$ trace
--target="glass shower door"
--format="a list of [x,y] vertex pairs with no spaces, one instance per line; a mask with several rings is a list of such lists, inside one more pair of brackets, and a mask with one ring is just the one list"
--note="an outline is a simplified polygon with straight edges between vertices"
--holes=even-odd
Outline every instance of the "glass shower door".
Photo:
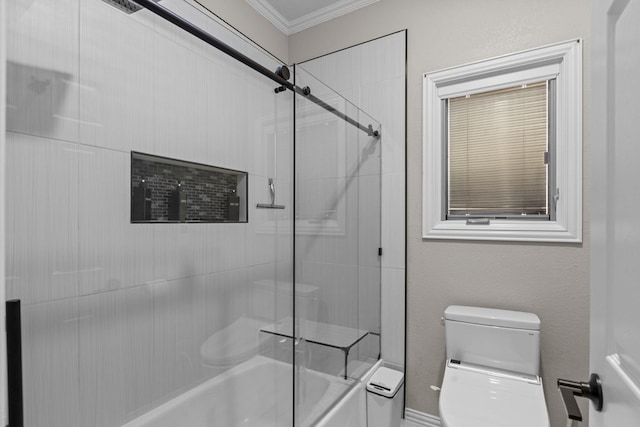
[[[7,2],[7,144],[6,247],[7,298],[21,300],[24,425],[29,427],[210,426],[292,426],[293,376],[290,361],[274,358],[273,353],[293,354],[292,345],[265,338],[260,328],[293,315],[292,194],[293,93],[275,93],[275,83],[143,8],[132,13],[113,6],[128,2],[93,0],[30,0]],[[215,20],[193,1],[164,0],[159,4],[273,70],[282,64]],[[198,191],[178,200],[202,215],[178,222],[162,212],[147,222],[134,221],[131,214],[132,195],[144,179],[146,190],[158,193],[150,208],[156,209],[181,187]],[[244,172],[249,185],[230,188],[203,179],[202,168],[175,166],[186,163]],[[133,174],[132,152],[163,159],[161,167]],[[215,197],[227,203],[239,199],[245,219],[227,222]],[[273,201],[285,209],[259,209],[256,205]]]
[[294,73],[297,90],[295,102],[295,279],[296,306],[293,325],[296,339],[294,377],[296,426],[311,425],[330,409],[380,356],[380,249],[381,131],[379,123],[296,64]]

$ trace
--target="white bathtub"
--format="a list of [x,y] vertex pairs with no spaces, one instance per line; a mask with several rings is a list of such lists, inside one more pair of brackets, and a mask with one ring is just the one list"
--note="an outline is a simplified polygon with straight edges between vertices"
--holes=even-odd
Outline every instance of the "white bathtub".
[[312,425],[315,427],[367,427],[367,404],[366,399],[367,397],[366,384],[375,371],[384,364],[382,360],[378,360],[375,364],[373,364],[351,389],[324,414],[317,422]]
[[[251,359],[196,387],[128,423],[124,427],[174,427],[178,426],[199,427],[291,427],[293,402],[292,381],[293,371],[291,365],[262,356],[256,356]],[[324,414],[337,398],[343,396],[353,384],[353,380],[346,381],[341,378],[310,370],[306,370],[299,378],[304,386],[299,395],[300,403],[296,409],[297,425],[308,426],[316,422],[318,417]],[[326,426],[366,426],[366,414],[362,399],[363,391],[353,394],[353,390],[346,394],[348,405],[339,402],[319,424]],[[353,423],[354,417],[360,420],[364,414],[365,424]],[[339,420],[345,415],[350,422],[343,422]],[[362,383],[358,382],[355,389],[363,389]]]

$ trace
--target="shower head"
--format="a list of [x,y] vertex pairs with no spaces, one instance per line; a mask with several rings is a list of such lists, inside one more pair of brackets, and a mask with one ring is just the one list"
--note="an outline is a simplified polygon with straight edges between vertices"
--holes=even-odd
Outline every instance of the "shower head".
[[128,14],[134,13],[143,8],[132,1],[126,0],[102,0],[106,3]]
[[[102,0],[106,3],[128,14],[134,13],[143,8],[137,4],[133,1],[129,0]],[[157,3],[161,0],[152,0]]]

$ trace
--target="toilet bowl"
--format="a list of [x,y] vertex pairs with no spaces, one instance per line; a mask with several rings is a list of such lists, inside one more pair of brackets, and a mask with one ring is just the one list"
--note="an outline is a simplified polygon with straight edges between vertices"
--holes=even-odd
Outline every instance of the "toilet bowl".
[[449,306],[445,312],[445,327],[447,359],[439,404],[442,427],[550,427],[544,395],[542,380],[539,375],[540,321],[535,314],[485,308],[460,306]]
[[[259,353],[260,348],[268,341],[271,335],[266,335],[260,332],[262,328],[292,314],[293,287],[291,282],[266,279],[253,282],[249,288],[250,296],[250,302],[248,312],[240,316],[208,337],[202,344],[200,348],[200,353],[203,364],[211,368],[229,368],[250,359]],[[309,320],[317,320],[319,299],[319,287],[302,283],[295,283],[295,301],[298,318]]]
[[258,331],[268,323],[264,320],[254,319],[246,316],[242,316],[226,327],[208,337],[201,346],[200,352],[203,363],[208,366],[222,368],[229,368],[245,361],[251,358],[257,354],[261,343],[265,343],[267,338]]

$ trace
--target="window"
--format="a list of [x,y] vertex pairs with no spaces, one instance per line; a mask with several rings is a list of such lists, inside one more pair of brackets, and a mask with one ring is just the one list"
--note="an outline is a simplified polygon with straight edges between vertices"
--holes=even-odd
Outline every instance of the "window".
[[448,155],[445,174],[447,197],[446,219],[452,219],[464,217],[503,218],[511,217],[533,219],[549,219],[553,204],[549,202],[548,179],[548,169],[551,158],[548,154],[549,132],[548,120],[549,102],[548,92],[553,81],[545,81],[447,99],[444,116],[447,121],[443,140]]
[[423,167],[423,238],[568,242],[580,242],[582,238],[582,120],[581,50],[580,41],[571,41],[431,73],[424,74]]

